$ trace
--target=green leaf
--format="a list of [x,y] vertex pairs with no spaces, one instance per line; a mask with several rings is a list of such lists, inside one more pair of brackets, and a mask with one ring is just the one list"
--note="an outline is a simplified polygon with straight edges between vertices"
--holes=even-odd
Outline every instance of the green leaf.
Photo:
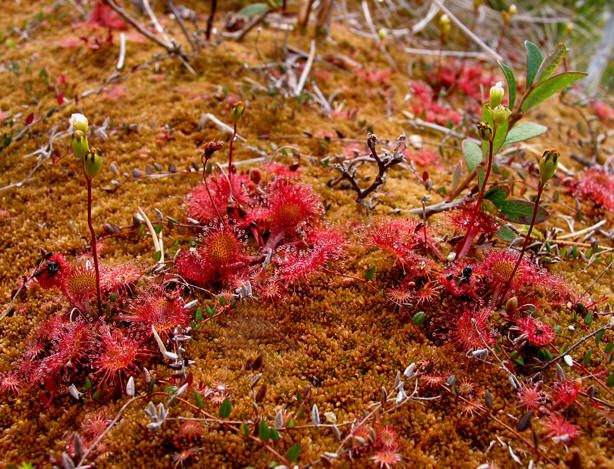
[[504,146],[523,141],[539,136],[545,133],[548,129],[548,127],[532,122],[521,122],[512,128],[508,133],[502,146]]
[[493,156],[498,152],[503,145],[506,139],[508,132],[509,121],[505,121],[505,122],[496,126],[496,131],[494,136],[493,145]]
[[584,319],[584,323],[587,325],[591,325],[593,320],[593,314],[592,312],[588,312],[585,316]]
[[614,387],[614,371],[612,372],[611,372],[607,378],[606,382],[609,387]]
[[[528,225],[530,224],[535,204],[534,203],[522,200],[506,200],[499,203],[498,207],[503,217],[509,221],[515,223]],[[541,207],[538,207],[535,222],[535,224],[541,223],[547,219],[549,215],[547,211]]]
[[508,197],[509,193],[509,188],[502,186],[495,186],[490,189],[484,194],[484,198],[491,201],[494,205],[498,207],[500,203],[504,201]]
[[538,83],[547,79],[551,77],[567,54],[567,49],[564,44],[558,44],[555,50],[545,58],[540,67],[534,80]]
[[195,320],[198,321],[202,321],[203,319],[203,315],[202,310],[200,307],[196,309],[195,316]]
[[238,12],[239,15],[248,18],[252,18],[262,14],[269,10],[269,6],[265,3],[255,3],[245,7]]
[[421,312],[418,312],[414,315],[412,320],[416,325],[420,325],[424,323],[425,319],[425,314],[423,311],[419,311]]
[[585,352],[584,359],[583,361],[585,366],[589,366],[591,361],[592,352],[589,350]]
[[500,239],[504,241],[510,242],[514,241],[515,238],[516,240],[516,234],[508,225],[504,225],[500,227],[495,236]]
[[250,429],[245,423],[241,423],[240,429],[244,436],[249,437],[250,435]]
[[198,407],[201,408],[205,407],[204,406],[204,403],[203,398],[199,392],[198,391],[194,391],[194,398]]
[[462,143],[462,148],[464,156],[465,161],[469,172],[472,173],[479,165],[483,159],[482,150],[478,144],[473,140],[469,139],[465,139]]
[[288,460],[293,463],[297,461],[300,454],[301,448],[300,444],[298,443],[295,444],[289,448],[286,455]]
[[502,62],[499,62],[499,65],[506,79],[508,87],[509,96],[509,100],[508,104],[509,108],[513,110],[516,98],[517,86],[515,77],[513,71],[509,66]]
[[219,416],[222,418],[227,418],[229,417],[231,413],[232,407],[231,401],[229,399],[225,399],[221,404],[219,410]]
[[369,281],[373,279],[375,275],[376,271],[376,266],[371,266],[367,271],[364,276],[365,280]]
[[153,255],[153,259],[156,261],[160,261],[161,259],[162,252],[160,251],[156,251]]
[[538,46],[533,43],[529,41],[525,41],[525,45],[527,52],[527,60],[526,83],[527,90],[531,87],[533,83],[537,73],[543,61],[543,56]]
[[266,422],[264,421],[260,421],[258,429],[258,433],[259,437],[262,441],[267,441],[270,437],[270,430]]
[[270,439],[274,441],[278,441],[280,439],[280,435],[278,431],[276,429],[272,428],[269,429],[270,433]]
[[583,72],[566,72],[554,76],[538,84],[529,94],[523,102],[521,107],[521,111],[525,112],[531,108],[544,101],[559,91],[563,89],[586,76],[587,74]]

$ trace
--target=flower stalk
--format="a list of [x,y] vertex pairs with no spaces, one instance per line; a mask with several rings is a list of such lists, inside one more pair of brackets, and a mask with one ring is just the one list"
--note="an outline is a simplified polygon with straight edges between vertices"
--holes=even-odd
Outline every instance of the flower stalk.
[[507,281],[498,300],[498,307],[503,302],[522,260],[530,241],[533,228],[534,227],[539,207],[540,200],[546,183],[553,177],[557,167],[559,154],[553,150],[547,150],[544,153],[540,162],[540,179],[531,219],[528,231],[522,246],[520,253],[510,276]]
[[87,189],[88,211],[88,226],[91,237],[91,248],[95,271],[96,283],[96,297],[98,313],[101,317],[103,313],[100,284],[100,275],[98,258],[96,234],[93,226],[92,217],[92,179],[100,172],[102,165],[102,159],[98,151],[90,146],[87,138],[88,126],[88,119],[82,114],[73,114],[70,119],[70,125],[73,130],[72,143],[73,154],[82,160],[84,176],[86,181]]

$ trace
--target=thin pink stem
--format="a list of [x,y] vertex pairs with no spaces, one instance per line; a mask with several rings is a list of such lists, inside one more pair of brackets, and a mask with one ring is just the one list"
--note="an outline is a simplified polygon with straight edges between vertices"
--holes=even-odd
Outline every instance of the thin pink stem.
[[91,178],[85,175],[88,193],[88,225],[91,236],[91,247],[95,270],[96,280],[96,291],[98,312],[101,317],[103,313],[100,288],[100,276],[98,258],[96,236],[92,221],[92,187]]
[[504,299],[508,291],[510,286],[522,260],[531,238],[531,234],[534,226],[537,214],[539,208],[539,204],[543,190],[544,184],[540,182],[535,202],[532,213],[532,216],[528,232],[523,243],[521,250],[513,270],[503,289],[498,301],[498,307]]

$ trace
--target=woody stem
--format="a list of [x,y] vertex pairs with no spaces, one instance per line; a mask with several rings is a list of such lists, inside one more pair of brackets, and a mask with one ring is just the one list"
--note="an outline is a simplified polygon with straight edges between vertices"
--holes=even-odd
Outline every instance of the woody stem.
[[494,141],[496,134],[496,125],[493,129],[492,136],[489,141],[489,150],[487,167],[478,198],[465,236],[457,251],[458,257],[459,260],[463,258],[470,246],[466,246],[467,244],[472,242],[474,228],[474,224],[481,209],[481,205],[483,200],[488,179],[491,172],[494,156]]

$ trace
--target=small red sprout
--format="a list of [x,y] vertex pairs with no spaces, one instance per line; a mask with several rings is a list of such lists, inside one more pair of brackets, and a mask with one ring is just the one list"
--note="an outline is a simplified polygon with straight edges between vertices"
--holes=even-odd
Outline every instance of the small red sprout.
[[559,414],[553,414],[544,419],[544,425],[547,432],[547,436],[556,442],[561,442],[565,444],[569,443],[578,436],[580,432],[577,426],[571,423]]
[[322,265],[338,258],[343,250],[343,239],[340,233],[329,230],[317,230],[310,233],[303,243],[295,243],[282,246],[277,252],[275,260],[276,268],[274,276],[277,282],[281,282],[284,285],[291,285],[306,278],[320,269]]
[[474,350],[483,348],[487,345],[491,345],[494,341],[491,335],[489,324],[489,319],[492,311],[486,309],[482,309],[476,312],[464,311],[458,318],[453,325],[453,338],[456,344],[462,349],[466,351]]
[[143,326],[144,333],[148,336],[150,336],[152,325],[161,336],[166,336],[170,334],[176,326],[186,326],[190,320],[190,316],[189,311],[185,308],[185,304],[178,291],[166,292],[157,288],[151,290],[135,300],[131,306],[131,314],[123,317],[127,321]]
[[239,232],[231,227],[225,225],[210,228],[203,233],[196,249],[181,254],[176,261],[176,265],[179,272],[185,279],[201,286],[214,281],[226,281],[234,277],[241,268],[245,267],[246,257],[243,250],[243,246],[239,237]]
[[532,317],[526,317],[517,321],[517,328],[530,344],[536,346],[544,346],[553,342],[556,336],[556,334],[552,328],[546,324]]
[[401,456],[396,448],[383,448],[375,451],[371,458],[379,468],[383,468],[388,469],[402,461]]
[[536,384],[527,384],[522,387],[519,392],[519,397],[520,403],[524,408],[537,410],[546,402],[547,395],[542,390],[541,382]]
[[202,183],[195,189],[191,193],[187,201],[188,216],[204,224],[217,220],[226,216],[229,208],[237,206],[247,206],[252,202],[246,186],[250,183],[248,175],[240,174],[234,174],[232,180],[232,192],[230,189],[229,178],[223,174],[208,177],[206,183]]
[[572,194],[584,200],[589,200],[593,202],[597,208],[603,208],[610,211],[614,211],[614,177],[602,170],[593,168],[586,171],[580,178],[574,179],[569,179],[565,180],[566,185],[568,186]]
[[142,354],[142,345],[135,340],[125,335],[121,330],[117,329],[112,330],[107,326],[103,326],[101,332],[102,349],[95,358],[94,365],[97,373],[102,375],[102,381],[119,380],[130,372],[136,370]]
[[555,406],[559,408],[565,408],[573,404],[577,400],[578,396],[582,390],[581,384],[578,382],[571,379],[566,379],[555,384],[552,394]]
[[294,236],[304,227],[308,227],[317,222],[323,212],[323,208],[320,199],[310,186],[293,183],[286,179],[280,179],[272,183],[270,190],[268,214],[268,218],[271,228],[271,233],[267,245],[273,249],[283,237]]

